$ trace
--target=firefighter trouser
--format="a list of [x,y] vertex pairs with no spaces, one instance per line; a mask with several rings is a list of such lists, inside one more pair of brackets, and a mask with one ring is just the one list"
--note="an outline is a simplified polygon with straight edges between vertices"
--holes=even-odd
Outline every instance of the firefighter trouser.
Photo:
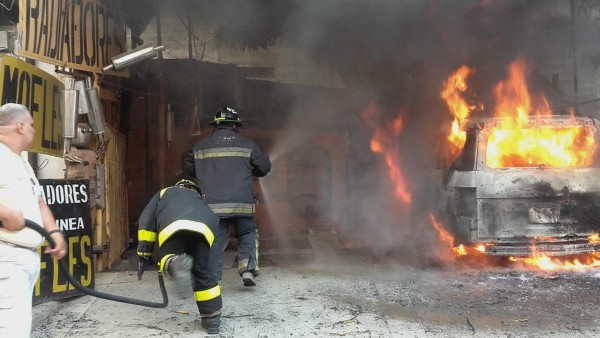
[[192,278],[192,284],[194,292],[194,297],[200,313],[202,315],[212,314],[220,311],[222,307],[222,301],[220,287],[216,280],[214,275],[208,268],[208,262],[210,247],[204,236],[201,234],[188,231],[178,231],[162,244],[159,250],[160,262],[167,256],[174,255],[179,255],[185,253],[193,257]]
[[240,275],[244,272],[249,271],[257,276],[259,268],[258,261],[258,237],[257,226],[253,216],[249,217],[236,217],[220,218],[219,226],[215,233],[215,238],[210,251],[209,263],[209,269],[213,272],[216,277],[217,281],[221,282],[222,276],[223,253],[227,247],[230,224],[233,229],[233,236],[237,239],[238,271]]

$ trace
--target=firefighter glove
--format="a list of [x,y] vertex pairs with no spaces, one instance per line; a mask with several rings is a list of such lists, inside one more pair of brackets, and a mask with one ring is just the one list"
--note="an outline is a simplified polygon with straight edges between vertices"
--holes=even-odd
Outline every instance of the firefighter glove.
[[137,254],[140,259],[143,259],[149,261],[151,260],[152,254],[154,250],[154,243],[150,242],[140,241],[138,244],[137,250]]

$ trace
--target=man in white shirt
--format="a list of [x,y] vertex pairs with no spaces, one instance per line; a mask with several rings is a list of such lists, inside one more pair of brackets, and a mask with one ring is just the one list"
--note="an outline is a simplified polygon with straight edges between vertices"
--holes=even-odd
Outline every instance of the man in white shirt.
[[66,244],[64,236],[57,227],[54,216],[41,196],[39,183],[30,164],[21,154],[30,147],[34,138],[33,118],[26,107],[18,104],[9,103],[0,106],[0,220],[3,224],[0,228],[0,337],[30,337],[32,316],[32,293],[40,271],[40,258],[37,251],[44,239],[38,232],[25,227],[24,219],[30,220],[44,227],[56,244],[55,248],[48,247],[44,252],[59,260],[66,254]]

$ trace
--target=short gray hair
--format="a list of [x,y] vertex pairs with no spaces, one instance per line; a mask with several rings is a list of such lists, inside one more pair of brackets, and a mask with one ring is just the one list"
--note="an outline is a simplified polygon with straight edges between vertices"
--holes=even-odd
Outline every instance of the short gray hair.
[[22,120],[26,115],[31,116],[30,112],[29,112],[28,108],[20,104],[12,103],[6,103],[0,107],[0,126],[8,125],[14,122]]

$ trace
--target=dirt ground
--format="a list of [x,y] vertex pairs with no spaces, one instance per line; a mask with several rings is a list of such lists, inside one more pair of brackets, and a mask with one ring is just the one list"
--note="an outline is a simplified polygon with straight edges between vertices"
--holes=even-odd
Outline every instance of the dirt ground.
[[[507,268],[470,269],[430,264],[416,266],[402,263],[402,257],[373,257],[357,251],[314,250],[319,247],[327,248],[326,239],[311,239],[314,256],[294,262],[278,260],[266,254],[257,287],[251,288],[243,287],[233,263],[225,269],[222,290],[224,305],[220,337],[600,337],[600,270],[592,270],[581,273],[536,273]],[[202,337],[206,335],[200,327],[193,299],[172,299],[166,309],[154,309],[114,302],[82,295],[69,300],[34,306],[36,324],[32,337]],[[155,271],[148,271],[138,283],[133,266],[134,259],[127,259],[116,271],[99,273],[96,277],[96,290],[142,299],[161,301]],[[295,257],[303,256],[296,251]]]

